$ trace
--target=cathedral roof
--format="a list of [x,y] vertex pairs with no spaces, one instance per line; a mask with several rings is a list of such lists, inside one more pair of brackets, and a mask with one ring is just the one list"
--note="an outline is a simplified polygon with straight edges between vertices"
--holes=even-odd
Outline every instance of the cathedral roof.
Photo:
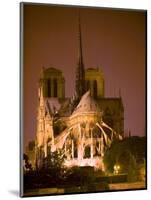
[[62,74],[61,70],[57,69],[53,67],[48,67],[50,68],[46,68],[45,71],[46,72],[54,72],[52,71],[57,72],[61,72]]
[[58,112],[58,110],[59,110],[61,106],[58,100],[58,98],[54,98],[52,97],[50,98],[46,98],[46,109],[49,110],[50,115],[51,114],[55,114],[53,113]]
[[74,114],[85,112],[100,112],[100,110],[96,102],[90,95],[90,91],[87,91],[82,97],[79,103],[75,109],[73,113]]

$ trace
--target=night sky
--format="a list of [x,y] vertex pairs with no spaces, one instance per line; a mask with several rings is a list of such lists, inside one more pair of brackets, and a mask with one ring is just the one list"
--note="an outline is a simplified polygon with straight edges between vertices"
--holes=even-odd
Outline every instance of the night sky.
[[[131,130],[131,134],[141,136],[145,135],[145,123],[146,83],[145,77],[146,69],[146,11],[123,10],[92,8],[80,8],[80,12],[82,35],[82,39],[83,57],[85,68],[93,67],[97,67],[101,68],[104,74],[105,84],[105,97],[118,97],[120,88],[125,110],[125,130]],[[38,101],[38,81],[40,73],[42,67],[54,67],[62,70],[65,78],[66,94],[67,97],[71,96],[74,92],[75,82],[75,72],[78,61],[78,17],[79,9],[76,7],[65,7],[41,5],[36,5],[26,4],[24,8],[24,45],[23,49],[24,53],[23,71],[24,75],[24,92],[24,123],[23,132],[24,130],[25,145],[30,140],[35,139],[36,129],[36,120]]]

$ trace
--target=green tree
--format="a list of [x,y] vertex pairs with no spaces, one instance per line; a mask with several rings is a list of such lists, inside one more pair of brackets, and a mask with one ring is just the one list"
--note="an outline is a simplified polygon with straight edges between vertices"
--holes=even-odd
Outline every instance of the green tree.
[[29,163],[29,158],[24,152],[23,157],[24,162],[25,161],[24,167],[24,171],[31,171],[32,170],[32,166],[30,162]]
[[139,137],[133,136],[135,137],[126,138],[121,141],[114,141],[111,146],[111,147],[106,150],[104,157],[104,162],[106,170],[106,171],[112,173],[114,169],[114,166],[117,162],[120,166],[120,172],[127,173],[131,173],[129,172],[133,169],[136,170],[136,168],[135,166],[137,162],[142,160],[145,158],[146,146],[146,141],[145,137]]
[[135,157],[130,153],[129,156],[129,161],[128,168],[127,172],[128,174],[127,178],[128,182],[133,182],[137,181],[138,175],[137,165]]
[[53,179],[57,181],[57,180],[64,179],[65,174],[66,170],[66,168],[64,166],[65,157],[64,152],[63,150],[58,150],[54,152],[50,152],[46,158],[44,158],[43,166],[41,170],[41,171],[45,173],[49,176],[53,178]]

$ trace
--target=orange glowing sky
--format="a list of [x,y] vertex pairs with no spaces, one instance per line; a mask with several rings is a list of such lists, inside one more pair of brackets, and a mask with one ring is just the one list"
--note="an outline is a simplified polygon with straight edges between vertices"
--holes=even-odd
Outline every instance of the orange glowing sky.
[[[99,67],[103,70],[105,81],[105,97],[114,97],[119,95],[119,88],[121,89],[121,93],[125,109],[125,130],[131,129],[132,135],[145,135],[145,130],[146,122],[145,118],[146,100],[146,11],[125,10],[89,8],[80,8],[83,53],[83,57],[85,68],[92,67]],[[23,42],[24,58],[23,70],[24,74],[24,125],[23,129],[24,133],[25,143],[35,137],[36,131],[36,119],[38,100],[38,82],[40,71],[42,66],[49,67],[54,67],[62,70],[66,81],[66,96],[70,96],[73,94],[75,85],[75,71],[78,59],[78,7],[68,7],[52,6],[33,4],[25,4],[24,11],[24,38]]]

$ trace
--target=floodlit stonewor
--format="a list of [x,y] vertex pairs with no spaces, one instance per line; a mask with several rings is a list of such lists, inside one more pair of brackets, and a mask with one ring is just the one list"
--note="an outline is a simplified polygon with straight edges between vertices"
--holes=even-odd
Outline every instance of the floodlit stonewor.
[[[49,151],[53,152],[63,148],[66,159],[65,165],[68,166],[95,166],[93,167],[104,169],[102,160],[104,153],[105,149],[109,146],[115,137],[122,137],[117,133],[108,125],[103,121],[102,117],[103,113],[100,109],[96,102],[90,95],[90,91],[87,91],[81,98],[80,102],[75,108],[73,112],[68,116],[64,116],[60,117],[58,108],[62,109],[57,99],[51,98],[53,99],[44,98],[42,90],[40,88],[39,95],[39,106],[38,119],[37,142],[37,163],[39,167],[42,163],[43,157],[47,157]],[[55,123],[59,123],[58,128],[59,131],[59,126],[60,124],[60,130],[64,129],[55,135]],[[105,132],[106,129],[109,132]],[[52,111],[52,107],[54,110]]]
[[65,80],[61,71],[52,67],[42,69],[41,76],[39,82],[39,95],[37,123],[36,146],[36,167],[39,168],[43,165],[43,160],[48,156],[50,152],[54,152],[61,149],[66,158],[64,165],[68,167],[77,166],[92,166],[104,170],[103,157],[105,151],[111,144],[114,138],[122,139],[124,127],[124,110],[121,96],[118,97],[108,98],[104,96],[104,81],[103,72],[98,68],[89,68],[85,69],[83,59],[80,20],[79,21],[79,32],[78,34],[79,44],[78,63],[76,71],[75,94],[70,98],[65,97]]

